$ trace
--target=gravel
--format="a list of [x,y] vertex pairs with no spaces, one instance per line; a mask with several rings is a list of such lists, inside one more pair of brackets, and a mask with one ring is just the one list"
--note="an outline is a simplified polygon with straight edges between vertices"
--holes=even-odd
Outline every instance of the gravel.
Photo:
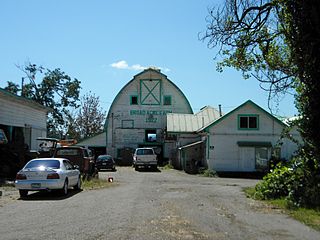
[[114,177],[114,187],[80,192],[71,191],[67,197],[58,197],[53,193],[33,193],[23,200],[19,199],[16,190],[12,190],[11,194],[6,190],[0,200],[0,233],[1,239],[105,239],[220,239],[320,239],[320,233],[290,218],[278,209],[274,209],[260,202],[246,198],[243,192],[244,187],[253,186],[259,181],[250,179],[214,178],[208,178],[186,174],[175,170],[163,170],[154,172],[142,171],[137,171],[129,167],[118,167],[117,172],[100,172],[98,177],[106,179],[110,177]]

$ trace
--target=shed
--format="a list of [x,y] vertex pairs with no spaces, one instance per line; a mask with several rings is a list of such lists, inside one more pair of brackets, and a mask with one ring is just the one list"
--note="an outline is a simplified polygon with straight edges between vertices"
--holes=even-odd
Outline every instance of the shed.
[[9,142],[15,142],[25,144],[31,149],[38,149],[36,138],[39,137],[46,137],[47,131],[46,127],[47,117],[47,113],[49,109],[29,99],[19,96],[13,94],[0,88],[0,128],[3,129],[8,138]]
[[[281,139],[281,134],[283,130],[287,125],[277,118],[263,109],[252,101],[248,100],[230,112],[201,129],[197,132],[206,135],[206,160],[209,168],[216,171],[233,172],[250,172],[263,171],[268,168],[269,161],[272,156],[279,158],[283,158],[287,159],[291,158],[297,149],[297,145],[292,142],[288,139]],[[300,138],[300,135],[296,132],[292,132],[294,138]]]

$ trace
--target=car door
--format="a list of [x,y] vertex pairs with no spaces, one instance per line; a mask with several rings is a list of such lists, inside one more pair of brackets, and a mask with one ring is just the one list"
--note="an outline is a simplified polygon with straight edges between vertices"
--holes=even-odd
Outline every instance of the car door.
[[78,178],[78,172],[68,160],[64,160],[63,162],[66,169],[66,174],[68,178],[69,182],[69,186],[75,186],[73,185],[77,184]]

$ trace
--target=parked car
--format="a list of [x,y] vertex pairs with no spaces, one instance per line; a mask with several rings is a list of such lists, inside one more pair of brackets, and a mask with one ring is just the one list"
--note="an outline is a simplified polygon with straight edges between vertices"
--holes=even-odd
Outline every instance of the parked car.
[[153,169],[156,169],[157,167],[157,156],[155,153],[153,148],[137,148],[133,156],[133,168],[134,166],[136,171],[140,167],[149,167]]
[[25,197],[28,195],[28,191],[55,190],[59,190],[64,195],[68,195],[68,188],[72,187],[79,190],[81,187],[81,177],[79,167],[72,164],[69,160],[61,158],[39,158],[30,160],[16,175],[15,186],[19,191],[20,197]]
[[53,157],[58,158],[65,158],[71,161],[73,165],[78,165],[79,167],[80,172],[84,174],[85,175],[91,175],[95,173],[94,161],[94,157],[92,155],[90,150],[79,146],[65,146],[67,147],[56,148]]
[[99,155],[97,159],[96,158],[96,162],[95,164],[96,168],[100,171],[102,169],[109,169],[115,171],[116,167],[115,169],[115,162],[113,158],[111,157],[113,156],[107,155]]

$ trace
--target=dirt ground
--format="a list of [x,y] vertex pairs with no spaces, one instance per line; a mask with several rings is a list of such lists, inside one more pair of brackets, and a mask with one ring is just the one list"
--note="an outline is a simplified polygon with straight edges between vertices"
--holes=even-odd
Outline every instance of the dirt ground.
[[320,233],[292,219],[277,209],[272,208],[260,202],[246,198],[243,192],[243,187],[254,186],[259,180],[230,178],[208,178],[186,174],[175,170],[143,171],[136,171],[130,167],[118,167],[117,172],[100,172],[98,177],[106,179],[112,176],[116,185],[115,187],[103,189],[77,192],[71,191],[67,197],[61,198],[52,193],[33,193],[23,200],[19,199],[17,191],[4,191],[4,196],[0,197],[0,233],[1,239],[98,239],[320,239]]

